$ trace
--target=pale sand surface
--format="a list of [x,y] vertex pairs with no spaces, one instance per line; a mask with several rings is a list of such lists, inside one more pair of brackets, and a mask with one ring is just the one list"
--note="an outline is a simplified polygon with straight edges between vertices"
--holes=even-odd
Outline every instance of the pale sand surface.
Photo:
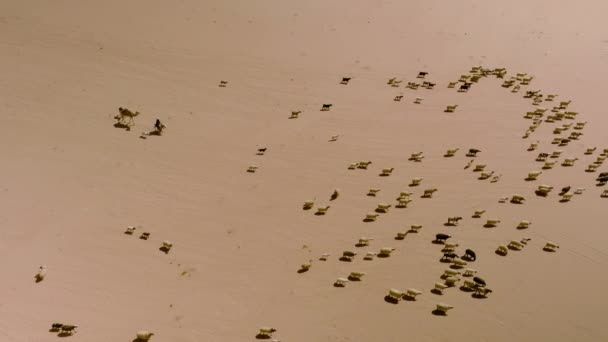
[[[273,326],[280,341],[608,341],[605,319],[608,254],[604,199],[591,174],[582,170],[599,155],[582,155],[586,146],[608,147],[606,135],[605,81],[608,77],[608,35],[605,29],[606,2],[506,1],[142,1],[0,1],[0,194],[0,341],[55,341],[59,337],[47,331],[54,321],[80,325],[69,341],[131,341],[141,328],[156,332],[151,341],[254,341],[259,326]],[[559,94],[558,100],[573,100],[569,109],[581,112],[577,121],[589,121],[582,138],[563,148],[563,157],[579,157],[574,167],[546,170],[535,183],[522,181],[527,173],[542,166],[533,160],[538,152],[552,152],[552,128],[564,122],[544,123],[527,139],[520,138],[531,122],[521,117],[533,107],[530,100],[503,88],[495,77],[483,79],[465,94],[445,87],[474,65],[508,68],[508,76],[521,71],[536,76],[529,88]],[[438,262],[441,247],[429,243],[438,232],[450,233],[453,241],[477,251],[478,259],[473,265],[494,291],[487,299],[476,299],[454,287],[441,296],[428,292],[447,266]],[[361,220],[381,202],[391,203],[415,176],[425,177],[408,209],[392,209],[371,224]],[[469,146],[483,150],[476,159],[504,176],[497,184],[478,180],[471,170],[463,170]],[[434,90],[393,88],[385,84],[390,77],[413,81],[419,70],[429,71],[428,80],[438,83]],[[112,127],[119,105],[142,112],[131,132]],[[412,288],[423,291],[416,302],[386,303],[383,299],[389,288]],[[300,209],[305,199],[324,205],[335,187],[342,192],[324,217]],[[502,257],[494,254],[495,247],[523,237],[533,238],[525,250]],[[588,189],[568,203],[558,203],[557,189],[567,185]],[[355,270],[367,273],[363,281],[335,289],[331,283]],[[390,258],[362,261],[360,255],[386,246],[397,248]],[[169,127],[162,137],[137,138],[151,127],[158,117]],[[528,198],[525,205],[499,204],[497,198],[518,193]],[[456,306],[446,318],[430,314],[439,301]],[[532,191],[542,182],[556,187],[547,198],[536,197]],[[397,242],[394,235],[417,222],[425,227]],[[345,248],[361,253],[352,264],[336,260]],[[361,160],[374,161],[368,170],[347,171],[348,164]],[[48,266],[48,278],[35,285],[32,277],[41,264]],[[375,237],[368,249],[353,247],[360,236]],[[561,244],[557,254],[541,251],[546,240]],[[420,164],[406,161],[411,152],[424,151],[426,157]],[[458,227],[444,227],[447,216],[464,216]],[[502,219],[497,229],[481,228],[486,218]],[[435,186],[440,190],[430,199],[420,199],[423,189]],[[175,244],[168,256],[158,250],[164,239]],[[296,274],[300,264],[315,259],[309,272]],[[534,222],[528,230],[514,229],[523,218]],[[122,233],[127,225],[141,226],[133,237]],[[450,147],[461,147],[453,159],[441,156]],[[376,198],[364,196],[370,186],[382,189]],[[381,168],[396,168],[391,177],[378,177]],[[442,112],[449,103],[460,105],[454,115]],[[526,152],[528,144],[540,139],[539,151]],[[488,210],[482,219],[470,218],[475,209]],[[148,242],[136,238],[142,230],[152,232]],[[287,120],[292,110],[303,110],[298,120]],[[330,112],[319,112],[322,103],[334,103]],[[265,156],[255,156],[256,147],[268,146]],[[342,76],[354,77],[348,86],[338,84]],[[315,261],[325,251],[332,254],[327,262]],[[244,172],[249,165],[260,166],[255,174]],[[228,88],[218,88],[219,80],[229,80]],[[417,95],[425,98],[421,105],[411,103]],[[333,134],[342,134],[337,142],[327,142]],[[402,93],[402,102],[391,100]]]

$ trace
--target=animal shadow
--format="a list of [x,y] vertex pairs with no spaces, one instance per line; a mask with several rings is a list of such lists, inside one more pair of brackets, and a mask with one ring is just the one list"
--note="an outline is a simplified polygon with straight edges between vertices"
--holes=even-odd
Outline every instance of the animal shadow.
[[442,295],[444,294],[440,291],[436,289],[432,289],[430,292],[437,295]]
[[270,336],[263,334],[257,334],[255,338],[258,339],[270,339]]
[[387,295],[387,296],[384,297],[384,301],[391,304],[398,304],[398,300],[394,298]]
[[131,127],[125,124],[118,122],[113,125],[115,128],[124,129],[128,131],[132,130],[131,129]]
[[443,311],[435,309],[435,310],[432,311],[432,314],[436,316],[446,316],[446,313]]
[[298,270],[297,273],[301,274],[302,273],[308,272],[308,270],[310,269],[302,268]]
[[161,251],[165,253],[166,254],[170,253],[169,252],[169,248],[162,246],[158,249]]

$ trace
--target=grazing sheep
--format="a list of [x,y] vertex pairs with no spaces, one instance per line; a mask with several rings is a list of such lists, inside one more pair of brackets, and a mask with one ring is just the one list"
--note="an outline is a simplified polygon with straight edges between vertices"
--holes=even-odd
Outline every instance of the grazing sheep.
[[422,229],[422,225],[411,225],[410,228],[409,232],[417,233],[418,231],[418,230]]
[[461,290],[466,291],[474,291],[477,287],[478,289],[478,284],[474,282],[475,281],[469,279],[465,279],[463,282],[463,285],[461,286]]
[[579,158],[571,158],[569,159],[564,159],[564,160],[561,165],[565,167],[572,166],[574,165],[575,161],[579,160],[577,159]]
[[395,240],[401,240],[405,239],[406,235],[407,237],[408,232],[397,232],[396,237],[395,235]]
[[465,255],[462,256],[461,259],[471,261],[476,261],[476,253],[471,249],[466,249],[465,251]]
[[411,199],[403,198],[399,198],[398,200],[398,204],[395,206],[398,208],[407,208],[407,205],[413,201]]
[[397,101],[398,102],[402,100],[403,96],[404,95],[398,95],[394,97],[394,101]]
[[373,259],[376,255],[376,253],[372,252],[367,252],[363,259],[366,260],[373,260]]
[[367,274],[363,272],[351,272],[348,278],[351,281],[360,281],[363,276]]
[[76,331],[77,325],[69,325],[65,324],[61,326],[61,329],[60,334],[62,334],[73,335]]
[[447,220],[447,221],[446,225],[450,226],[454,226],[458,225],[458,222],[464,218],[460,217],[449,217]]
[[418,161],[424,158],[423,153],[424,152],[417,152],[415,153],[411,153],[409,160]]
[[404,295],[404,297],[407,297],[413,300],[415,300],[418,295],[422,294],[422,292],[414,288],[410,288],[408,289],[407,289]]
[[339,189],[335,189],[330,197],[330,201],[332,201],[336,200],[339,196]]
[[543,250],[550,252],[556,252],[559,247],[560,246],[552,242],[547,242],[543,248]]
[[399,301],[403,298],[404,294],[402,291],[392,288],[390,290],[389,288],[388,298],[394,301]]
[[546,158],[550,155],[547,153],[539,153],[539,154],[536,159],[536,161],[541,162],[547,161],[546,160]]
[[440,282],[436,282],[434,286],[433,292],[443,295],[443,291],[448,288],[450,287],[446,285],[445,284]]
[[497,175],[493,177],[492,178],[490,181],[491,183],[495,183],[499,181],[501,177],[500,173],[499,175]]
[[353,257],[354,258],[357,254],[357,253],[351,251],[345,250],[347,251],[343,251],[342,257],[339,259],[342,261],[351,262]]
[[439,189],[433,188],[431,189],[426,189],[421,197],[424,198],[432,198],[433,193],[434,193]]
[[446,278],[444,284],[449,287],[453,287],[460,279],[461,278],[451,276]]
[[512,240],[511,240],[507,246],[510,249],[519,251],[523,249],[525,245],[518,241]]
[[409,185],[411,187],[420,185],[420,184],[424,178],[422,177],[417,177],[412,179]]
[[473,269],[466,269],[463,275],[465,277],[470,277],[474,276],[477,272],[477,270]]
[[469,160],[469,162],[466,162],[468,163],[464,166],[464,170],[465,169],[471,168],[469,167],[473,164],[474,160],[472,159],[473,160]]
[[388,168],[386,169],[382,169],[382,171],[380,175],[381,176],[389,176],[392,172],[395,169],[393,168]]
[[358,169],[359,163],[351,163],[348,167],[349,170],[355,170],[357,167]]
[[162,243],[162,247],[161,245],[160,250],[166,253],[168,253],[171,249],[173,245],[170,241],[163,241]]
[[469,265],[468,264],[466,261],[458,259],[454,259],[452,262],[452,266],[451,267],[459,269],[464,267],[465,266]]
[[454,88],[457,84],[459,82],[449,82],[447,87],[450,88]]
[[37,273],[34,278],[36,283],[43,281],[45,279],[47,272],[47,267],[44,265],[39,267],[39,271]]
[[323,104],[321,110],[322,111],[329,111],[330,109],[333,105],[334,104]]
[[[417,97],[416,99],[415,97],[414,103],[417,104],[421,104],[421,103],[423,100],[423,98],[421,98]],[[430,89],[428,86],[427,89]]]
[[482,151],[480,150],[475,148],[471,148],[467,151],[469,152],[465,155],[468,157],[475,157],[478,155],[476,154]]
[[376,195],[380,190],[381,189],[374,188],[370,188],[368,191],[367,196],[376,196]]
[[479,172],[483,171],[486,167],[488,165],[484,164],[477,164],[474,169],[473,172]]
[[462,273],[451,269],[447,269],[443,271],[445,272],[444,273],[442,277],[446,278],[450,277],[454,277],[459,275]]
[[413,193],[414,192],[400,192],[400,194],[398,198],[396,199],[399,200],[404,199],[408,199]]
[[460,257],[456,254],[451,252],[446,252],[448,253],[444,253],[442,257],[440,259],[441,262],[453,262],[456,258]]
[[475,210],[472,216],[474,218],[479,218],[487,211],[485,210]]
[[261,338],[266,339],[271,338],[273,333],[277,331],[276,329],[269,327],[261,327],[259,330],[258,334],[256,336],[257,338]]
[[436,309],[435,312],[436,312],[443,315],[447,315],[447,312],[455,307],[453,306],[448,304],[442,303],[440,303],[436,305]]
[[437,233],[439,234],[436,234],[436,238],[434,242],[439,243],[445,243],[447,239],[451,238],[451,236],[446,234],[441,233]]
[[531,222],[526,220],[523,220],[518,224],[517,229],[525,229],[529,228],[529,225],[531,225]]
[[445,112],[450,112],[450,113],[455,111],[458,106],[459,105],[447,105],[446,110],[445,108]]
[[523,204],[525,202],[525,198],[523,196],[519,195],[513,195],[511,198],[510,202],[514,204]]
[[486,221],[486,225],[485,223],[484,227],[496,227],[501,221],[497,219],[489,219],[487,220]]
[[148,240],[150,236],[150,233],[148,232],[143,232],[140,236],[139,238],[143,240]]
[[561,154],[564,151],[560,150],[556,150],[555,152],[554,150],[550,156],[550,158],[559,158]]
[[530,173],[529,171],[527,178],[524,179],[527,181],[532,181],[536,180],[539,175],[542,174],[542,171],[531,171]]
[[310,262],[302,264],[299,270],[298,269],[298,273],[302,273],[306,272],[311,268],[313,259],[308,261]]
[[357,168],[360,169],[367,169],[367,167],[371,164],[373,163],[370,161],[360,161],[358,164]]
[[503,255],[501,256],[506,256],[508,253],[508,248],[506,246],[502,245],[498,246],[498,247],[496,251],[496,254]]
[[[141,341],[147,341],[155,334],[153,333],[148,331],[142,330],[143,331],[138,331],[136,334],[136,339],[138,342]],[[260,332],[261,334],[261,329]]]
[[548,194],[553,188],[552,186],[544,185],[539,185],[535,192],[538,196],[547,196]]
[[349,84],[348,83],[351,79],[351,77],[343,77],[340,83],[340,84],[345,85]]
[[324,253],[324,255],[323,253],[319,259],[321,261],[327,261],[328,257],[332,254],[326,253]]
[[563,193],[561,200],[560,198],[560,202],[566,202],[570,201],[574,194],[574,193],[569,192],[564,194]]
[[318,207],[317,209],[317,213],[316,211],[315,215],[325,215],[330,207],[331,206],[326,206],[324,207]]
[[527,150],[529,151],[533,151],[537,149],[539,144],[539,141],[538,141],[534,143],[531,143]]
[[136,227],[132,226],[128,226],[125,232],[125,234],[129,235],[133,235],[133,234],[136,229]]
[[493,292],[491,289],[483,287],[476,287],[475,290],[474,295],[478,297],[481,297],[486,298],[489,293]]
[[302,113],[301,109],[300,111],[292,111],[291,113],[291,117],[290,115],[289,119],[296,119],[300,117],[298,116]]
[[490,178],[496,172],[494,171],[489,172],[491,173],[485,172],[481,172],[480,176],[477,178],[480,180],[484,180]]
[[251,173],[255,173],[258,168],[258,166],[256,166],[250,165],[247,170],[247,172]]
[[441,251],[441,252],[446,253],[451,253],[455,252],[455,247],[453,247],[445,246]]
[[315,202],[311,200],[308,200],[304,202],[303,206],[303,210],[309,210],[313,207]]
[[459,149],[460,148],[454,148],[452,149],[448,149],[444,155],[444,157],[453,157]]
[[577,188],[574,192],[574,194],[580,195],[581,194],[587,189],[584,188]]
[[365,222],[371,222],[376,221],[376,220],[379,215],[380,214],[370,214],[368,213],[364,219]]
[[604,190],[600,196],[600,197],[605,198],[607,198],[608,196],[608,189]]
[[455,248],[459,246],[459,244],[457,243],[447,243],[447,242],[444,244],[444,248]]
[[377,255],[380,257],[389,257],[391,253],[396,249],[394,248],[384,247],[383,249],[382,247]]
[[360,239],[359,237],[358,243],[354,246],[359,247],[369,246],[370,241],[371,241],[375,240],[373,238],[365,237],[361,237]]

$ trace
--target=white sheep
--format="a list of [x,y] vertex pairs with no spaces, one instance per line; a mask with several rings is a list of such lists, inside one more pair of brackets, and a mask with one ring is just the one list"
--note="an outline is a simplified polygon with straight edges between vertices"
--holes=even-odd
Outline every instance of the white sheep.
[[434,288],[434,292],[441,294],[443,294],[443,291],[449,287],[450,286],[445,285],[445,284],[440,282],[436,282]]
[[418,295],[422,294],[422,292],[414,288],[410,288],[408,289],[407,289],[404,295],[404,296],[412,299],[415,300],[415,299]]
[[376,221],[376,220],[379,215],[380,214],[372,214],[368,213],[364,219],[364,221],[369,222],[371,222]]
[[557,162],[553,161],[551,162],[545,162],[542,168],[543,169],[552,169],[556,163]]
[[488,219],[487,221],[486,219],[486,224],[483,226],[488,227],[496,227],[501,221],[497,219]]
[[530,145],[527,150],[529,151],[533,151],[537,149],[539,144],[539,141],[537,141],[535,142],[530,144]]
[[569,166],[573,166],[576,160],[577,162],[578,158],[571,158],[569,159],[564,159],[564,160],[561,165],[566,167]]
[[247,170],[247,172],[254,173],[255,173],[258,168],[258,166],[250,165]]
[[450,112],[450,113],[455,111],[458,106],[459,105],[447,105],[446,110],[445,108],[445,112]]
[[398,204],[395,206],[398,208],[407,208],[408,204],[412,202],[412,200],[410,199],[405,199],[401,198],[399,199],[398,200]]
[[398,198],[396,199],[399,200],[404,199],[408,199],[413,193],[414,192],[400,192],[400,194]]
[[356,281],[360,281],[363,276],[367,274],[363,272],[351,272],[349,276],[348,277],[349,280]]
[[44,265],[39,267],[39,271],[37,273],[34,277],[36,283],[43,281],[45,279],[47,272],[47,267]]
[[368,191],[367,196],[376,196],[376,195],[380,190],[381,189],[374,188],[370,188]]
[[417,233],[421,228],[422,230],[422,225],[411,225],[409,231],[410,232]]
[[506,246],[502,245],[501,245],[497,247],[496,253],[502,255],[507,255],[508,253],[508,248]]
[[330,207],[331,206],[326,206],[324,207],[319,207],[317,208],[317,212],[314,214],[319,215],[325,215]]
[[525,180],[529,181],[536,180],[539,175],[542,174],[542,171],[531,171],[530,173],[529,171],[527,178]]
[[479,172],[483,171],[486,167],[488,165],[484,164],[477,164],[474,169],[473,172]]
[[462,273],[451,269],[445,269],[444,272],[443,276],[447,278],[447,277],[451,277],[460,275]]
[[136,227],[132,226],[128,226],[125,232],[125,234],[132,235],[136,229]]
[[577,188],[574,192],[574,194],[580,195],[581,194],[587,189],[584,188]]
[[348,167],[349,170],[354,170],[358,168],[359,167],[359,163],[357,162],[355,163],[351,163]]
[[373,238],[365,237],[361,237],[360,239],[359,237],[358,243],[355,245],[358,247],[369,246],[369,242],[374,240]]
[[258,338],[267,338],[265,339],[271,338],[273,333],[277,331],[276,329],[269,327],[262,327],[259,329],[259,333],[257,335]]
[[496,171],[490,171],[492,172],[487,173],[489,172],[481,172],[481,173],[478,179],[483,180],[490,178],[495,172]]
[[389,288],[388,298],[389,298],[395,301],[399,301],[403,298],[404,294],[402,291],[392,288],[390,290]]
[[470,269],[466,269],[463,275],[465,277],[470,277],[474,276],[477,272],[477,271],[478,270],[472,269],[468,268]]
[[466,261],[458,259],[454,259],[452,262],[452,267],[457,268],[463,268],[463,267],[468,265],[468,263]]
[[383,203],[379,203],[381,204],[378,204],[376,210],[374,211],[382,213],[387,213],[389,209],[392,205]]
[[395,239],[399,240],[403,240],[407,235],[407,232],[397,232]]
[[511,203],[518,204],[523,204],[525,202],[525,198],[523,196],[519,195],[513,195],[511,198]]
[[527,220],[523,220],[518,224],[517,229],[528,229],[531,224],[531,222]]
[[308,210],[312,208],[314,206],[315,202],[312,200],[308,200],[304,202],[303,207],[304,210]]
[[470,290],[468,291],[475,290],[478,286],[478,284],[472,280],[468,279],[464,279],[462,287],[466,290]]
[[[149,331],[143,330],[142,331],[138,331],[136,334],[136,341],[149,341],[150,339],[150,338],[155,334]],[[260,331],[261,333],[261,330]]]
[[452,276],[446,278],[444,284],[449,287],[455,286],[455,285],[460,279],[460,278]]
[[563,194],[561,199],[560,202],[566,202],[570,201],[574,194],[575,193],[568,192],[564,194]]
[[422,177],[417,177],[412,179],[409,185],[412,186],[416,186],[420,185],[420,184],[424,178]]
[[455,307],[453,306],[448,304],[442,303],[440,303],[436,305],[436,312],[440,313],[444,315],[447,315],[447,312]]
[[388,176],[393,172],[394,168],[384,168],[386,169],[382,169],[382,171],[380,175],[381,176]]
[[556,252],[559,247],[560,246],[552,242],[547,242],[543,248],[543,250],[551,252]]
[[323,253],[319,259],[319,260],[323,261],[327,261],[328,257],[332,254],[328,253]]
[[546,185],[542,184],[544,185],[539,185],[535,192],[539,195],[544,196],[545,196],[554,188],[551,186]]
[[454,148],[452,149],[448,149],[444,155],[444,157],[453,157],[459,149],[460,148]]
[[485,210],[475,210],[472,216],[474,218],[479,218],[487,211]]
[[306,272],[311,268],[313,260],[309,260],[309,262],[302,264],[299,271],[301,273]]
[[383,247],[385,248],[381,248],[378,254],[378,256],[388,257],[395,249],[396,248]]
[[525,245],[520,242],[515,240],[511,240],[507,246],[509,248],[516,250],[521,250],[523,249]]
[[377,254],[374,252],[367,252],[365,256],[364,255],[364,260],[373,260],[374,258]]
[[370,161],[360,161],[358,164],[357,168],[360,169],[367,169],[368,167],[372,162]]
[[561,154],[564,151],[560,150],[556,150],[555,152],[554,150],[550,156],[550,158],[559,158]]

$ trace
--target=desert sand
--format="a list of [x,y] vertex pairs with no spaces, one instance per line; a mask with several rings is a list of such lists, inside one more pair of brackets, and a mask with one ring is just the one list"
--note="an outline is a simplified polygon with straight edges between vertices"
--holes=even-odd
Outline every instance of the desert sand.
[[[605,319],[608,249],[604,210],[608,203],[595,179],[605,166],[590,174],[584,171],[607,147],[604,84],[608,76],[608,37],[604,26],[607,2],[489,1],[179,1],[38,1],[9,0],[0,2],[0,156],[0,266],[0,341],[56,341],[58,333],[48,331],[55,321],[79,326],[67,341],[132,341],[139,329],[155,332],[150,341],[255,341],[260,326],[276,328],[273,338],[284,341],[608,341]],[[481,299],[459,289],[466,277],[440,295],[429,292],[450,264],[440,262],[442,246],[431,243],[437,233],[449,234],[459,256],[469,247],[478,257],[465,268],[475,268],[493,292]],[[492,75],[483,77],[466,92],[446,87],[475,66],[507,69],[504,80]],[[573,127],[557,136],[552,130],[564,124],[587,121],[581,137],[560,148],[551,139],[571,134]],[[477,179],[480,174],[465,168],[468,148],[481,149],[474,162],[502,176],[498,182]],[[523,181],[528,172],[541,169],[537,154],[564,150],[555,166],[532,181]],[[139,112],[130,131],[113,127],[119,106]],[[572,101],[566,109],[579,113],[574,120],[544,121],[559,101]],[[421,290],[415,301],[385,302],[390,288]],[[527,139],[521,138],[532,122],[522,116],[542,106],[548,109],[539,126]],[[500,85],[520,72],[535,77],[516,94]],[[523,250],[496,255],[497,246],[530,237]],[[428,72],[424,80],[437,83],[432,90],[405,88],[422,71]],[[523,96],[528,89],[558,96],[537,106]],[[557,192],[567,185],[587,189],[563,204]],[[333,283],[353,271],[366,273],[361,281],[334,288]],[[374,222],[362,221],[380,202],[394,205]],[[364,261],[363,254],[385,247],[395,248],[390,257]],[[152,130],[156,118],[167,126],[162,135],[139,139],[140,133]],[[408,208],[394,208],[401,191],[413,191]],[[445,317],[431,313],[440,301],[454,306]],[[518,194],[526,198],[525,204],[499,203],[499,198]],[[535,195],[534,190],[543,183],[555,187],[545,198]],[[395,234],[417,224],[423,228],[396,241]],[[351,162],[372,161],[368,169],[347,170]],[[352,262],[338,261],[344,250],[358,252]],[[41,264],[47,267],[46,277],[38,283],[33,279]],[[548,240],[561,246],[555,253],[542,251]],[[457,226],[444,227],[447,217],[462,216]],[[482,227],[490,217],[502,221],[495,229]],[[354,247],[360,237],[373,237],[368,247]],[[414,152],[425,152],[421,163],[407,160]],[[174,244],[168,254],[158,250],[166,239]],[[438,188],[432,198],[419,198],[426,188]],[[559,165],[566,158],[579,158],[570,168]],[[424,177],[419,187],[407,186],[413,177]],[[388,178],[378,176],[383,168],[395,168]],[[331,206],[325,215],[314,215],[317,207]],[[453,157],[442,157],[448,148],[460,148]],[[312,210],[301,209],[305,200],[316,201]],[[515,229],[522,219],[533,223],[526,229]],[[386,83],[393,77],[404,82],[395,88]],[[471,218],[474,210],[487,210],[480,219]],[[454,113],[443,112],[450,103],[459,105]],[[366,196],[369,188],[381,189],[375,197]],[[128,225],[137,227],[133,235],[123,234]],[[143,231],[151,233],[148,241],[137,238]],[[339,189],[339,198],[329,201],[333,189]],[[292,111],[303,111],[297,119],[288,119]],[[308,272],[296,272],[312,259]],[[589,147],[598,147],[592,155],[582,154]],[[330,111],[320,111],[322,104],[332,104]],[[539,140],[537,151],[525,150]],[[347,85],[339,84],[343,77],[352,77]]]

